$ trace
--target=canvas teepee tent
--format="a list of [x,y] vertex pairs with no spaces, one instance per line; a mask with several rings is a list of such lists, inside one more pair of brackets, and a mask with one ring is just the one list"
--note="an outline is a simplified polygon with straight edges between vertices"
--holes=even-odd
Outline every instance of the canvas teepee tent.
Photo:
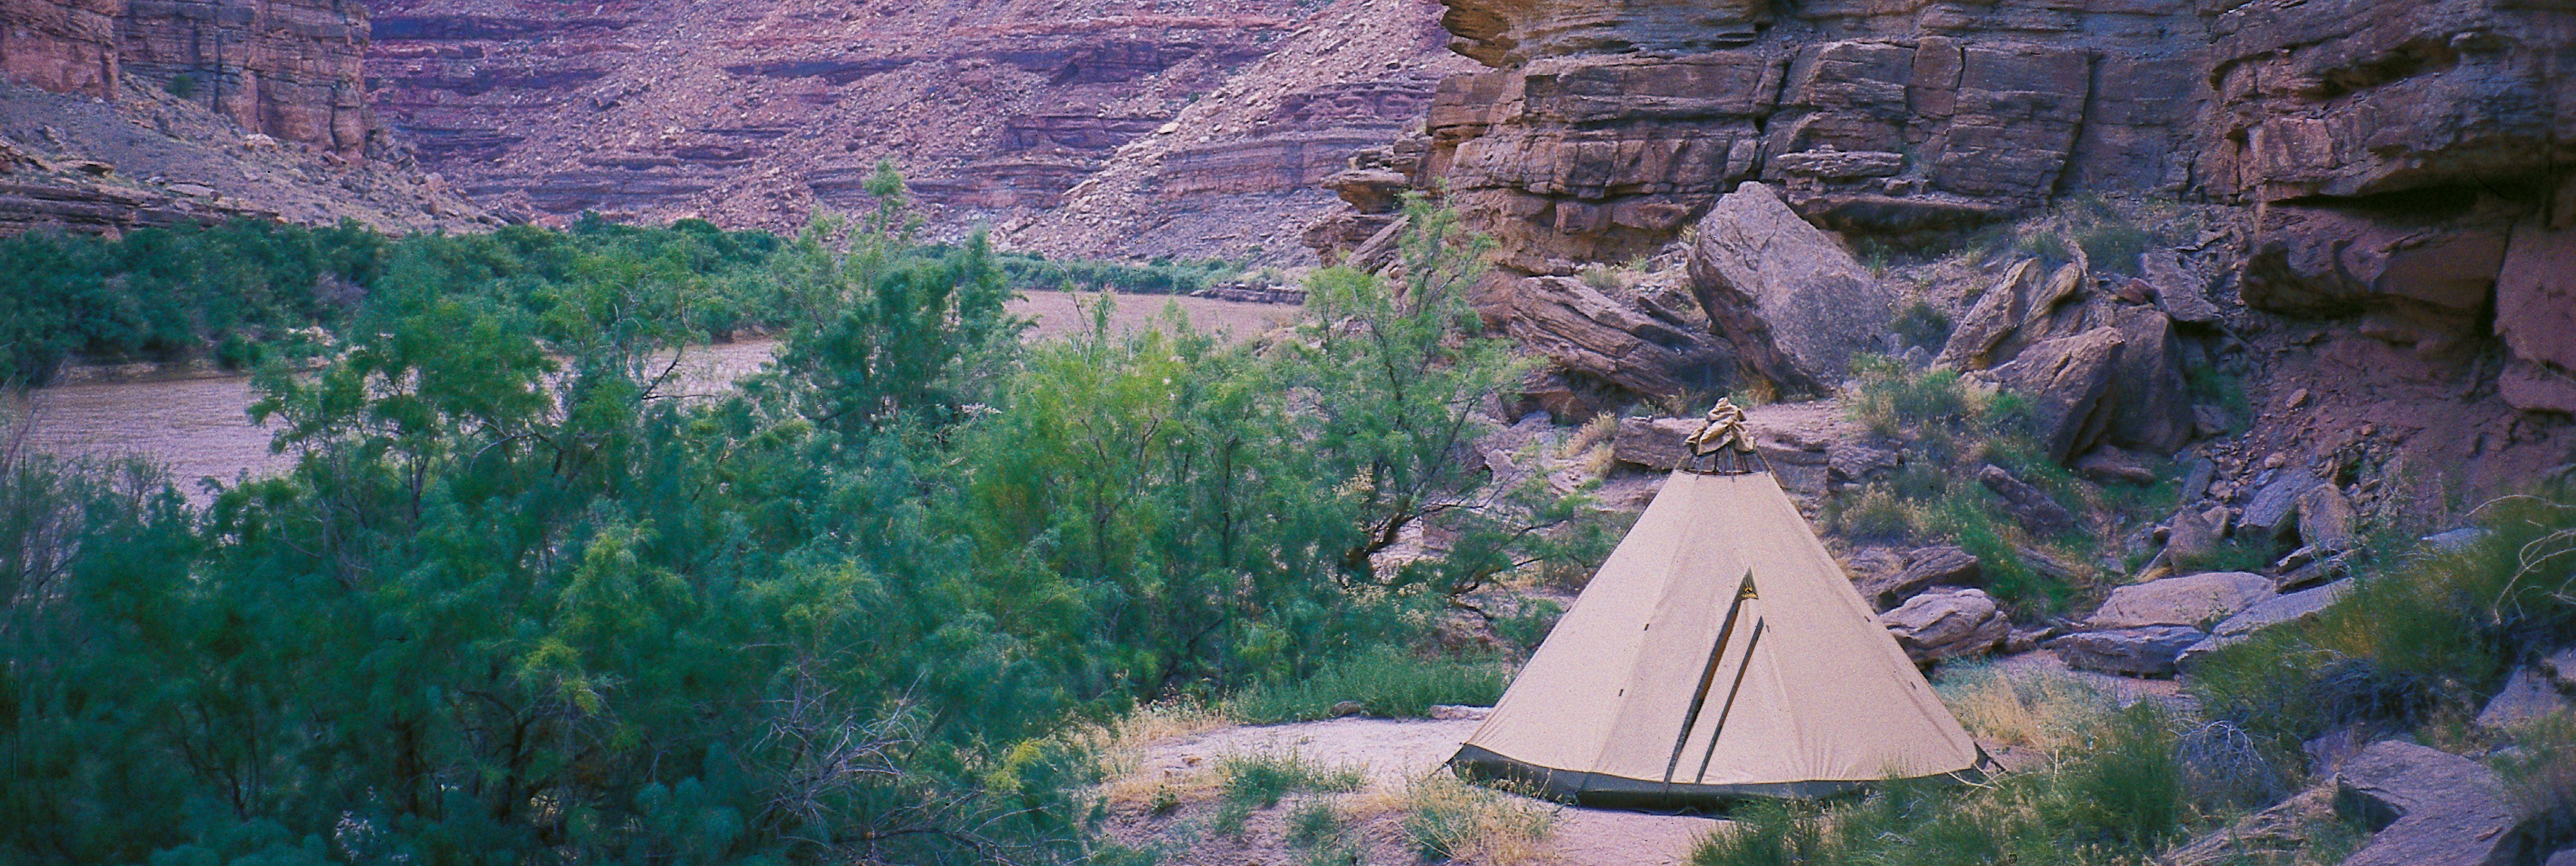
[[1724,401],[1692,441],[1693,463],[1675,473],[1451,763],[1472,774],[1523,780],[1559,798],[1600,805],[1675,807],[1740,796],[1819,796],[1873,781],[1970,772],[1981,762],[1979,750],[1871,612],[1745,440],[1741,411]]

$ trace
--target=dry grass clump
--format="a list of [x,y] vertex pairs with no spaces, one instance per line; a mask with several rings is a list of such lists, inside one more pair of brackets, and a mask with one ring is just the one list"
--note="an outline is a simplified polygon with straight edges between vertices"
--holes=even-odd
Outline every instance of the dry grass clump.
[[1534,800],[1510,797],[1473,785],[1450,773],[1438,772],[1411,781],[1400,795],[1399,807],[1407,813],[1404,824],[1405,837],[1426,860],[1449,860],[1483,866],[1535,866],[1557,862],[1549,837],[1559,809]]
[[1175,778],[1160,768],[1147,766],[1144,758],[1152,746],[1173,739],[1203,733],[1235,723],[1220,711],[1199,704],[1177,702],[1150,705],[1106,723],[1077,726],[1060,735],[1069,747],[1090,755],[1101,779],[1100,794],[1112,808],[1138,808],[1187,799],[1203,799],[1217,787],[1214,775],[1198,771]]
[[2092,684],[2067,674],[2042,670],[2008,671],[1984,665],[1949,668],[1935,689],[1962,724],[1978,739],[2005,746],[2028,747],[2053,758],[2087,740],[2087,728],[2118,706],[2114,698]]

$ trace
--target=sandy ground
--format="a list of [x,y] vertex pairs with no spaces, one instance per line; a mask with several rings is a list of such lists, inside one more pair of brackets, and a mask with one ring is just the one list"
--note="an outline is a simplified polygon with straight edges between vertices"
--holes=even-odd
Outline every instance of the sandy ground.
[[[218,377],[95,382],[45,388],[5,414],[27,420],[26,441],[31,450],[64,455],[105,457],[138,456],[166,465],[190,497],[202,497],[196,481],[207,476],[229,482],[246,473],[256,476],[280,472],[293,465],[293,455],[270,454],[271,430],[252,424],[245,411],[255,398],[248,377]],[[1256,336],[1296,316],[1298,307],[1183,297],[1135,296],[1118,298],[1111,324],[1121,331],[1144,327],[1163,313],[1166,301],[1176,302],[1194,327],[1223,332],[1236,340]],[[693,349],[684,362],[694,387],[729,381],[756,370],[777,350],[775,340],[748,340]],[[1014,314],[1037,318],[1031,340],[1057,339],[1085,325],[1076,297],[1062,292],[1032,292],[1009,307]]]
[[[1434,772],[1481,723],[1476,720],[1397,720],[1348,718],[1269,726],[1230,728],[1159,743],[1147,751],[1146,766],[1181,774],[1227,755],[1292,753],[1321,766],[1365,768],[1373,790],[1401,790],[1407,780]],[[1696,840],[1724,823],[1716,819],[1546,804],[1558,810],[1551,838],[1560,863],[1570,866],[1660,866],[1685,862]]]

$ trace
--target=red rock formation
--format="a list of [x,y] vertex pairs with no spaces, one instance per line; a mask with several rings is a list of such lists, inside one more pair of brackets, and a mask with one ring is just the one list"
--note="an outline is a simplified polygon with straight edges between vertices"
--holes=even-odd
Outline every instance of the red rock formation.
[[1754,177],[1779,183],[1802,215],[1828,227],[1894,233],[1953,227],[2039,206],[2064,189],[2177,189],[2188,176],[2190,122],[2208,89],[2188,62],[2202,44],[2198,13],[2181,0],[2100,0],[2085,4],[1872,2],[1780,6],[1756,0],[1684,5],[1621,0],[1445,0],[1456,49],[1496,70],[1444,83],[1430,126],[1444,150],[1431,157],[1467,212],[1504,237],[1509,267],[1530,271],[1555,269],[1550,260],[1620,259],[1659,248],[1721,191]]
[[346,157],[363,156],[372,124],[364,97],[363,60],[368,28],[365,8],[352,0],[272,0],[251,4],[222,3],[211,0],[0,0],[0,68],[10,80],[52,91],[107,97],[129,76],[156,88],[179,76],[190,77],[192,97],[226,115],[249,131],[324,147]]
[[[1288,91],[1254,134],[1203,142],[1158,131],[1255,61],[1343,24],[1361,6],[1410,16],[1414,34],[1433,33],[1429,0],[1312,2],[1164,3],[1147,8],[1104,0],[1007,0],[966,9],[896,0],[767,4],[617,0],[607,2],[388,0],[376,4],[371,65],[378,107],[417,144],[421,161],[487,200],[521,198],[535,214],[562,217],[593,209],[651,220],[691,215],[775,228],[800,224],[814,208],[862,207],[862,183],[879,159],[893,158],[946,226],[1034,219],[1128,148],[1192,141],[1173,154],[1147,202],[1293,190],[1340,168],[1351,150],[1384,141],[1421,109],[1437,76],[1410,73],[1347,81],[1264,81],[1261,89]],[[1417,37],[1404,56],[1438,52],[1438,42]]]

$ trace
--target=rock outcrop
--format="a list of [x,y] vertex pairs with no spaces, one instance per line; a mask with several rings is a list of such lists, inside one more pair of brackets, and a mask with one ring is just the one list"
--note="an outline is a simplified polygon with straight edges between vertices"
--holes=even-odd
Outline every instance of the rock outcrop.
[[2137,276],[2110,287],[2140,310],[2072,300],[2092,287],[2034,264],[1966,314],[1943,360],[1970,368],[2000,365],[2028,346],[2108,326],[2124,337],[2114,445],[2165,453],[2206,430],[2184,398],[2176,328],[2216,335],[2234,303],[2293,316],[2358,317],[2366,334],[2435,357],[2477,343],[2488,321],[2512,350],[2496,381],[2505,401],[2525,410],[2576,412],[2576,347],[2552,321],[2576,296],[2576,92],[2561,80],[2576,49],[2576,9],[2508,0],[2183,2],[1779,4],[1746,0],[1678,5],[1626,0],[1443,0],[1454,49],[1488,69],[1442,81],[1430,109],[1420,186],[1442,185],[1470,223],[1500,239],[1502,267],[1524,274],[1563,273],[1567,263],[1620,260],[1662,249],[1741,184],[1763,182],[1809,223],[1831,230],[1899,239],[2032,212],[2062,196],[2150,194],[2249,206],[2250,233],[2223,238],[2222,275],[2168,249],[2088,269]]
[[2051,640],[2046,645],[2071,667],[2130,676],[2165,676],[2174,673],[2176,659],[2187,649],[2208,637],[2199,629],[2181,625],[2150,625],[2137,627],[2079,632]]

